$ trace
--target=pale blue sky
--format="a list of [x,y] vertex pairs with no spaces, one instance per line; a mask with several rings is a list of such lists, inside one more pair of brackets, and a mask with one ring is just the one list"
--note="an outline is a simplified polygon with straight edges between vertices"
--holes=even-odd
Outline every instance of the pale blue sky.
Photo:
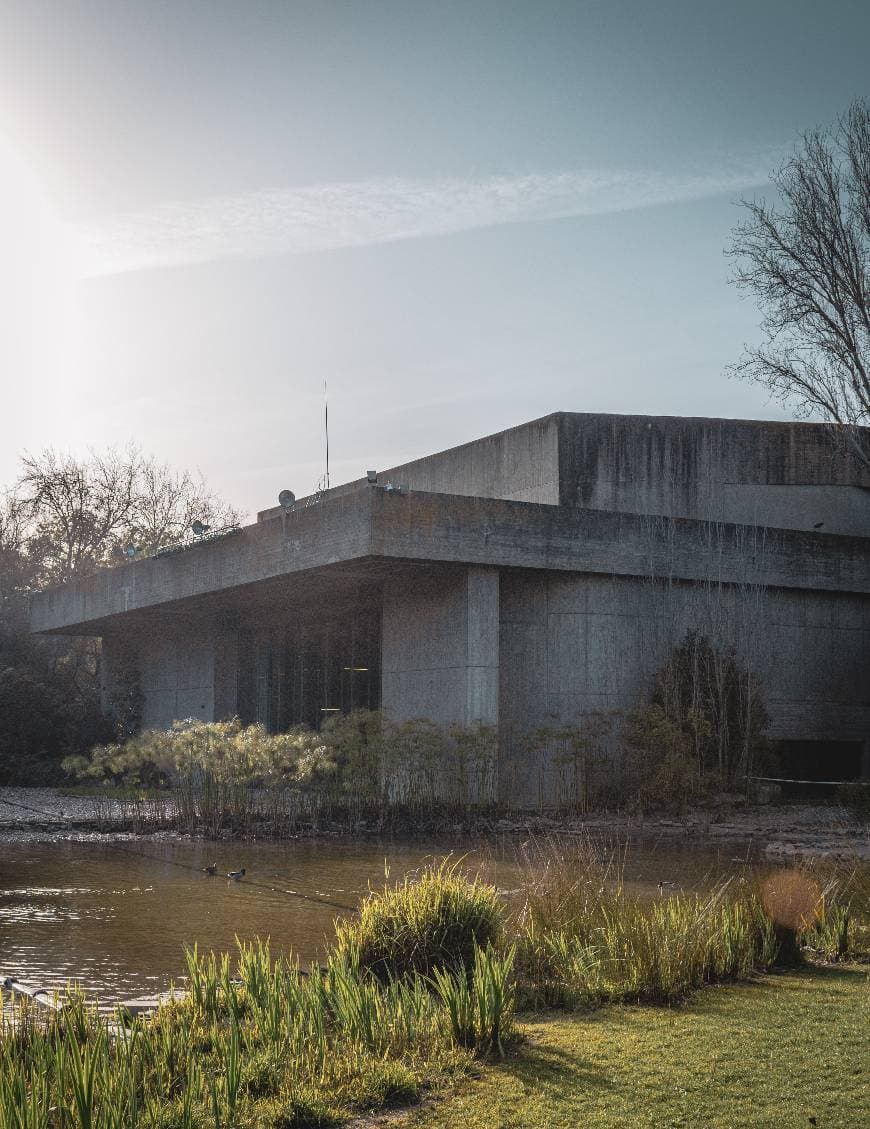
[[38,2],[0,3],[0,334],[0,482],[9,481],[19,452],[49,443],[78,450],[131,440],[176,464],[199,468],[224,496],[250,513],[271,504],[281,486],[308,493],[322,472],[322,383],[328,379],[334,483],[556,410],[779,417],[760,391],[727,379],[722,371],[756,335],[757,311],[728,285],[723,248],[739,215],[734,200],[763,190],[767,173],[804,128],[827,124],[867,87],[870,7],[852,2],[528,3],[348,3]]

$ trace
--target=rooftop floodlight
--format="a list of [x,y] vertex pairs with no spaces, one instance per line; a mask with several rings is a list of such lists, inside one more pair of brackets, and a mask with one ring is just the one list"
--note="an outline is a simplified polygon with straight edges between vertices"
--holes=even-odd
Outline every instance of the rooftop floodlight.
[[321,707],[321,712],[341,712],[341,707]]
[[210,526],[197,519],[192,523],[191,528],[192,531],[195,536],[200,537],[205,533],[209,531]]
[[295,494],[290,489],[282,489],[278,496],[278,500],[279,504],[285,512],[291,510],[295,504],[296,498]]
[[369,668],[365,666],[346,666],[342,669],[347,672],[353,673],[368,672]]
[[373,470],[367,470],[366,475],[368,483],[373,485],[377,484],[378,479],[378,475],[377,471]]

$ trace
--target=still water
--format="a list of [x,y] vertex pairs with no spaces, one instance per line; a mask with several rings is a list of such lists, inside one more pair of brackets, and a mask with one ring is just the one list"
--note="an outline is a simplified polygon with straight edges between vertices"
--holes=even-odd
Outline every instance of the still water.
[[[210,843],[175,840],[88,841],[12,838],[0,842],[0,978],[11,975],[37,987],[60,988],[75,980],[104,1004],[162,990],[184,974],[183,945],[198,942],[200,949],[233,950],[236,938],[271,937],[273,952],[296,952],[304,964],[317,959],[332,933],[333,919],[352,911],[371,885],[383,885],[386,866],[393,881],[434,857],[465,855],[471,867],[480,867],[505,893],[517,887],[519,839],[490,840],[485,844],[375,842],[351,845],[318,841],[270,843]],[[741,868],[747,852],[731,843],[723,847],[667,841],[632,843],[625,851],[625,877],[630,884],[655,892],[657,881],[673,882],[677,888],[693,889]],[[243,866],[247,872],[241,881],[228,880],[224,875]],[[212,878],[201,870],[215,862],[218,874]]]

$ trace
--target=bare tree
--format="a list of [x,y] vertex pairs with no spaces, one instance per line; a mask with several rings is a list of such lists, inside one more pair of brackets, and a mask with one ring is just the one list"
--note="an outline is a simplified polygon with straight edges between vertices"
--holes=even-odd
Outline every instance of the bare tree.
[[201,476],[195,477],[186,471],[174,471],[168,465],[159,463],[153,459],[140,459],[136,478],[129,534],[134,544],[141,548],[151,551],[182,540],[187,536],[193,522],[197,519],[214,528],[231,525],[239,521],[239,514],[209,490]]
[[857,99],[831,130],[807,132],[795,152],[771,178],[781,200],[776,205],[761,201],[742,201],[749,218],[736,229],[728,253],[738,261],[733,282],[754,294],[761,307],[766,343],[748,350],[732,372],[767,387],[778,401],[792,405],[798,416],[821,416],[835,424],[857,457],[870,466],[870,434],[862,429],[870,423],[870,104]]
[[26,514],[27,526],[24,542],[28,556],[35,567],[34,585],[56,582],[123,560],[122,547],[131,541],[139,551],[152,551],[183,539],[195,518],[214,527],[235,523],[239,516],[207,489],[203,481],[144,456],[133,445],[122,452],[91,453],[85,459],[47,449],[37,456],[26,454],[15,494],[18,514]]
[[43,565],[45,581],[63,580],[77,573],[88,571],[108,559],[130,520],[140,457],[133,447],[121,455],[111,451],[104,455],[92,454],[87,460],[48,449],[38,456],[24,455],[19,490],[32,519],[31,543]]

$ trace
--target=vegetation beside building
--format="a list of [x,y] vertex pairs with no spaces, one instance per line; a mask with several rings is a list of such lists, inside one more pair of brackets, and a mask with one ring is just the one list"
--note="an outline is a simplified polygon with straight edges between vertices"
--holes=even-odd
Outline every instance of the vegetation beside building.
[[[178,721],[168,730],[146,730],[63,762],[70,776],[126,798],[131,819],[168,821],[186,832],[294,833],[301,824],[335,823],[347,827],[399,825],[428,827],[430,822],[512,810],[512,799],[499,779],[499,732],[495,726],[440,727],[425,719],[393,723],[379,711],[359,710],[330,717],[319,730],[298,726],[273,734],[260,724],[244,725],[236,718],[225,722]],[[724,789],[745,790],[747,776],[771,750],[764,736],[766,717],[759,680],[730,653],[716,650],[705,637],[690,632],[655,677],[651,699],[624,716],[597,710],[580,718],[575,726],[536,730],[520,739],[530,773],[550,778],[537,790],[552,797],[549,809],[580,813],[602,808],[679,810]]]

